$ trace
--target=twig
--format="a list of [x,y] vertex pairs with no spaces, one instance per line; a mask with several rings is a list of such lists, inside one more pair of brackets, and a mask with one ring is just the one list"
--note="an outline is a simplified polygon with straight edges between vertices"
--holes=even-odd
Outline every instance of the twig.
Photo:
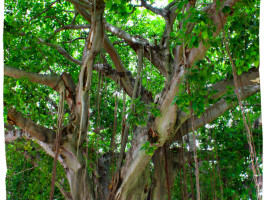
[[23,173],[23,172],[31,170],[39,166],[35,166],[30,168],[29,168],[14,174],[6,176],[8,178],[9,178],[16,175]]
[[29,22],[30,22],[34,19],[35,19],[50,9],[53,5],[59,1],[60,0],[55,0],[57,1],[52,2],[48,8],[47,8],[43,11],[30,19]]

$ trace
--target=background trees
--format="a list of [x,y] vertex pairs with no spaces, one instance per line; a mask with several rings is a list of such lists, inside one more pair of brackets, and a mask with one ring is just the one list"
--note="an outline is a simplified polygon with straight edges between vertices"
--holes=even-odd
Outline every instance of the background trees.
[[[4,32],[5,63],[4,110],[6,122],[17,126],[17,130],[7,125],[6,130],[8,171],[7,186],[7,198],[48,198],[53,160],[41,150],[54,157],[58,149],[54,145],[57,133],[61,132],[62,138],[59,147],[56,187],[54,197],[78,199],[90,198],[95,199],[166,199],[195,198],[197,189],[202,199],[257,197],[255,190],[261,179],[262,136],[260,126],[252,125],[260,116],[258,29],[259,17],[259,1],[184,1],[160,2],[140,1],[136,2],[120,1],[96,1],[92,2],[71,0],[50,2],[22,1],[6,1]],[[253,182],[252,168],[247,137],[234,89],[232,61],[238,76],[238,87],[253,138],[256,154],[255,168],[259,167],[258,180]],[[196,188],[192,127],[194,127],[198,142],[197,149],[200,189]],[[36,177],[45,184],[41,187],[37,185]],[[226,47],[230,47],[231,57],[227,52]],[[65,103],[61,104],[60,96],[65,99]],[[62,122],[57,121],[62,114]],[[63,111],[57,114],[59,107]]]

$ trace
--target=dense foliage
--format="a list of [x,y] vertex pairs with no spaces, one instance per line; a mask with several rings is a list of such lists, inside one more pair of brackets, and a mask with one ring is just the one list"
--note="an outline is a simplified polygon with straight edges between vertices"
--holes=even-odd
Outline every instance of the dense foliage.
[[[57,133],[60,102],[60,81],[64,80],[65,74],[70,74],[76,88],[75,95],[79,94],[78,89],[82,83],[80,77],[83,71],[89,41],[94,43],[89,36],[91,30],[95,28],[86,16],[94,16],[98,11],[87,11],[105,3],[102,19],[104,32],[101,41],[102,48],[95,55],[88,101],[87,131],[79,147],[80,136],[75,138],[63,135],[60,151],[64,151],[70,147],[77,162],[86,168],[88,177],[81,174],[81,182],[87,177],[95,200],[108,198],[107,194],[101,190],[109,190],[110,200],[125,179],[129,166],[137,178],[132,183],[140,186],[149,199],[157,199],[151,194],[161,192],[169,199],[196,199],[196,180],[194,156],[192,123],[196,127],[198,164],[201,199],[258,199],[251,165],[250,148],[247,138],[247,133],[236,95],[232,65],[233,59],[238,78],[239,92],[243,99],[242,103],[255,146],[259,185],[262,180],[262,131],[259,123],[261,114],[259,83],[250,79],[256,78],[259,65],[259,0],[240,1],[230,0],[222,1],[216,0],[151,1],[107,0],[103,1],[71,0],[41,1],[5,0],[4,36],[4,61],[5,65],[4,88],[4,112],[6,143],[7,175],[7,199],[49,199],[54,157],[42,144],[48,144],[51,151],[56,152],[55,142],[42,141],[38,135],[28,128],[26,119],[23,123],[16,122],[16,116],[29,119],[39,126]],[[57,163],[57,168],[54,199],[75,199],[71,181],[68,177],[69,164],[60,153],[59,156],[64,160]],[[70,103],[71,97],[65,93],[64,113],[60,131],[69,130],[70,124],[75,123],[73,113],[77,112],[82,121],[82,112],[75,111],[82,105],[77,99]],[[37,73],[57,79],[53,87],[46,82],[49,78],[35,77]],[[127,197],[141,188],[127,185]],[[122,150],[124,132],[129,125],[126,148]],[[223,29],[215,21],[218,11],[222,17]],[[138,69],[140,59],[137,55],[141,50],[143,59],[140,74]],[[144,162],[131,168],[137,156]],[[9,139],[10,131],[15,136],[19,130],[21,134],[14,139]],[[17,114],[11,121],[10,112],[15,109]],[[122,151],[124,163],[117,163]],[[164,192],[158,189],[157,183],[164,188]],[[157,158],[161,161],[161,166],[156,166]],[[137,79],[137,92],[133,96]],[[140,177],[144,180],[144,185],[138,181]],[[226,49],[228,43],[231,58]],[[164,181],[154,183],[155,179]],[[163,172],[158,174],[157,167]],[[198,50],[198,55],[194,54],[194,50]],[[121,181],[116,182],[117,175]],[[17,126],[12,128],[8,123]]]

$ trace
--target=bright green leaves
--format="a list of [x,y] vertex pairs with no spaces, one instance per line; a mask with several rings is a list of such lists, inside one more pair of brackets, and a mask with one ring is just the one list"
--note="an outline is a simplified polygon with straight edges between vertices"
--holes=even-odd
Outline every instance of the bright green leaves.
[[111,8],[113,4],[112,0],[108,0],[110,1],[104,1],[107,3],[105,5],[106,9],[110,9]]
[[126,17],[126,18],[130,16],[128,13],[131,13],[133,11],[133,7],[131,3],[129,2],[131,1],[125,0],[105,0],[105,9],[110,11],[111,12],[115,12],[115,13],[120,15],[120,17]]
[[[179,109],[180,109],[184,112],[189,113],[191,106],[196,116],[200,117],[203,112],[204,112],[206,107],[208,107],[216,101],[211,98],[215,93],[217,92],[210,87],[214,76],[211,76],[212,70],[212,69],[209,65],[205,65],[205,66],[201,64],[203,62],[199,62],[195,68],[191,69],[185,78],[185,81],[180,84],[180,92],[174,97],[173,104],[176,103]],[[188,94],[186,86],[188,84],[189,84],[190,94]]]
[[208,34],[207,30],[204,30],[201,35],[204,40],[206,40],[208,38]]
[[110,7],[114,4],[113,3],[117,4],[121,4],[121,0],[104,0],[104,1],[106,4],[106,8],[112,8]]
[[144,150],[147,155],[153,156],[154,153],[157,148],[157,147],[151,144],[149,144],[151,143],[147,141],[144,145],[143,144],[140,150]]
[[[181,27],[177,32],[174,38],[175,38],[174,44],[179,45],[183,43],[184,43],[184,45],[191,49],[192,48],[198,48],[200,42],[202,42],[206,45],[208,41],[206,40],[210,39],[211,41],[208,42],[214,41],[213,40],[213,32],[217,31],[216,30],[216,27],[212,22],[209,15],[206,13],[202,11],[194,9],[195,8],[190,8],[190,10],[184,14],[182,13],[178,13],[177,18],[176,18],[178,21]],[[189,1],[183,1],[179,3],[178,8],[183,7],[184,4],[188,2]],[[191,32],[189,27],[193,27]]]
[[190,95],[186,93],[182,93],[184,94],[179,94],[174,98],[173,103],[176,103],[179,108],[183,111],[189,113],[190,109],[190,103],[192,103],[192,106],[191,106],[194,112],[195,113],[196,113],[198,117],[204,112],[205,108],[205,102],[207,101],[205,97],[205,96],[200,95],[199,93],[195,93],[194,95]]
[[114,3],[117,4],[121,4],[121,0],[114,0]]
[[[49,199],[49,194],[50,190],[48,189],[51,183],[51,173],[53,165],[53,158],[46,154],[42,148],[32,140],[19,139],[17,140],[6,144],[7,173],[7,178],[6,185],[8,193],[7,198],[8,200],[15,199]],[[58,163],[57,166],[57,178],[62,181],[62,185],[68,190],[69,186],[67,182],[63,167]],[[64,198],[56,186],[54,198],[56,199],[63,200]]]
[[[243,4],[243,9],[242,13],[235,12],[232,16],[232,20],[227,25],[225,30],[228,34],[225,36],[229,42],[230,50],[231,54],[236,66],[237,74],[240,75],[244,72],[248,71],[250,68],[259,66],[259,29],[258,31],[259,23],[259,6],[254,9],[249,7],[245,7]],[[228,11],[230,9],[224,8]],[[244,2],[240,3],[245,4]]]

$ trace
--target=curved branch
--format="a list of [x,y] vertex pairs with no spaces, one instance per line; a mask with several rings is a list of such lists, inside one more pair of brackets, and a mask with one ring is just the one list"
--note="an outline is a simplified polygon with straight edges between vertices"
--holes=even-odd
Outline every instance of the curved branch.
[[126,41],[131,48],[136,52],[139,46],[143,46],[144,48],[144,54],[147,59],[159,70],[162,75],[166,76],[166,71],[164,67],[163,62],[161,59],[161,56],[157,53],[158,47],[155,46],[151,44],[145,39],[141,37],[133,36],[121,29],[106,22],[105,23],[105,29],[118,37]]
[[[257,70],[258,69],[252,69],[248,72],[244,73],[243,74],[239,76],[239,88],[240,92],[244,99],[258,92],[259,91],[260,83],[259,74]],[[218,82],[211,86],[211,90],[217,91],[214,95],[209,98],[213,99],[218,99],[222,97],[227,93],[228,89],[229,88],[234,86],[234,82],[232,78],[231,80],[225,80]],[[177,111],[178,116],[177,121],[176,123],[178,127],[176,127],[175,132],[177,132],[181,124],[185,122],[187,119],[189,122],[190,118],[189,120],[190,115],[189,114],[185,112]],[[209,110],[214,108],[214,105],[216,110],[221,105],[222,109],[226,108],[227,110],[226,110],[222,113],[220,115],[224,113],[226,111],[232,107],[236,105],[237,104],[232,103],[227,106],[227,102],[223,99],[221,99],[221,100],[213,105],[207,110],[207,111],[209,115]],[[197,125],[196,123],[197,119],[195,119],[195,126],[197,129]],[[214,117],[216,118],[211,119],[211,122],[212,121],[219,116]],[[217,103],[222,102],[222,106],[221,104]],[[215,109],[214,111],[211,112],[215,112]],[[202,118],[198,119],[201,120]]]
[[[202,127],[206,124],[210,123],[216,119],[230,109],[236,106],[237,106],[238,103],[235,98],[230,102],[228,102],[223,96],[223,98],[213,105],[206,109],[202,115],[200,117],[194,116],[194,128],[197,129]],[[254,85],[250,85],[239,89],[239,93],[241,94],[241,99],[245,99],[255,94],[260,91],[260,87],[259,83]],[[183,135],[187,134],[192,131],[191,120],[191,118],[189,118],[176,128],[176,135],[172,138],[171,139],[171,143],[175,142],[178,137],[179,131],[179,127],[183,127],[181,133],[185,133]]]
[[55,133],[53,130],[46,128],[34,123],[33,121],[27,118],[23,117],[21,113],[18,112],[14,109],[10,109],[8,112],[7,119],[9,124],[18,126],[19,127],[23,129],[23,131],[27,132],[34,138],[38,140],[47,144],[52,144],[54,141],[55,137]]
[[116,82],[117,78],[121,78],[120,77],[117,73],[116,70],[112,68],[109,64],[96,64],[93,66],[93,70],[97,71],[102,74],[109,78],[115,82]]
[[[211,122],[217,118],[222,115],[227,111],[233,107],[237,105],[238,101],[237,103],[236,99],[229,103],[224,99],[226,98],[222,98],[221,100],[206,110],[202,116],[201,114],[201,117],[194,116],[194,119],[195,129],[197,129]],[[240,88],[239,93],[241,94],[241,98],[244,99],[255,94],[260,91],[260,85],[254,85],[247,87],[243,88],[243,92]],[[189,119],[183,123],[187,125],[183,127],[185,133],[187,129],[189,133],[190,132],[192,130],[190,125],[191,123],[191,119]]]
[[29,22],[30,22],[34,19],[35,19],[41,15],[46,12],[50,9],[51,9],[54,4],[60,1],[58,0],[57,0],[53,2],[48,6],[50,7],[48,7],[43,11],[30,19]]
[[[220,32],[227,21],[227,16],[228,18],[229,14],[224,14],[222,11],[222,9],[226,6],[233,8],[234,6],[239,0],[226,0],[219,11],[217,11],[217,6],[215,5],[209,5],[207,10],[206,11],[207,13],[212,14],[210,18],[216,26],[216,32],[213,33],[213,37],[216,37]],[[203,42],[200,42],[198,48],[192,48],[190,51],[189,56],[187,56],[187,64],[191,66],[198,61],[204,58],[205,55],[209,47],[203,44]]]
[[19,79],[25,78],[32,82],[38,83],[49,87],[53,89],[58,92],[59,92],[60,88],[64,87],[65,91],[66,89],[65,95],[66,93],[65,98],[70,107],[72,107],[74,99],[75,89],[75,84],[70,74],[64,73],[61,76],[57,75],[44,75],[36,73],[31,72],[27,72],[23,70],[17,69],[17,68],[6,65],[4,67],[4,75]]
[[142,6],[147,9],[158,15],[163,16],[161,17],[166,18],[167,16],[167,11],[165,9],[161,9],[156,7],[153,7],[153,6],[146,3],[146,0],[141,0],[141,6]]
[[75,5],[83,8],[89,10],[93,7],[89,5],[91,4],[88,4],[82,3],[77,0],[66,0],[68,1]]
[[64,48],[59,45],[48,43],[44,41],[46,40],[39,38],[38,41],[39,39],[39,43],[49,46],[51,46],[55,48],[59,53],[72,62],[78,64],[78,65],[82,65],[82,61],[76,59],[69,54]]
[[139,36],[139,39],[136,35],[136,37],[131,35],[123,30],[106,22],[105,23],[105,29],[110,32],[112,33],[120,38],[124,39],[128,44],[133,45],[133,44],[144,45],[145,47],[146,43],[150,43],[149,42]]
[[[126,92],[131,98],[132,96],[134,83],[135,81],[130,72],[125,68],[121,59],[118,53],[107,36],[108,35],[105,35],[104,42],[104,44],[103,44],[106,51],[110,56],[116,68],[116,70],[120,77],[120,83]],[[150,101],[152,101],[152,97],[151,93],[145,90],[143,86],[141,92],[141,100],[145,102],[146,103]]]
[[[238,82],[238,86],[239,88],[254,85],[260,84],[260,82],[259,73],[257,68],[253,68],[248,71],[250,72],[246,72],[238,76],[239,81]],[[214,84],[211,88],[213,89],[211,90],[218,91],[210,98],[216,99],[221,97],[226,94],[228,87],[234,87],[234,80],[232,79],[230,80],[224,80]]]

